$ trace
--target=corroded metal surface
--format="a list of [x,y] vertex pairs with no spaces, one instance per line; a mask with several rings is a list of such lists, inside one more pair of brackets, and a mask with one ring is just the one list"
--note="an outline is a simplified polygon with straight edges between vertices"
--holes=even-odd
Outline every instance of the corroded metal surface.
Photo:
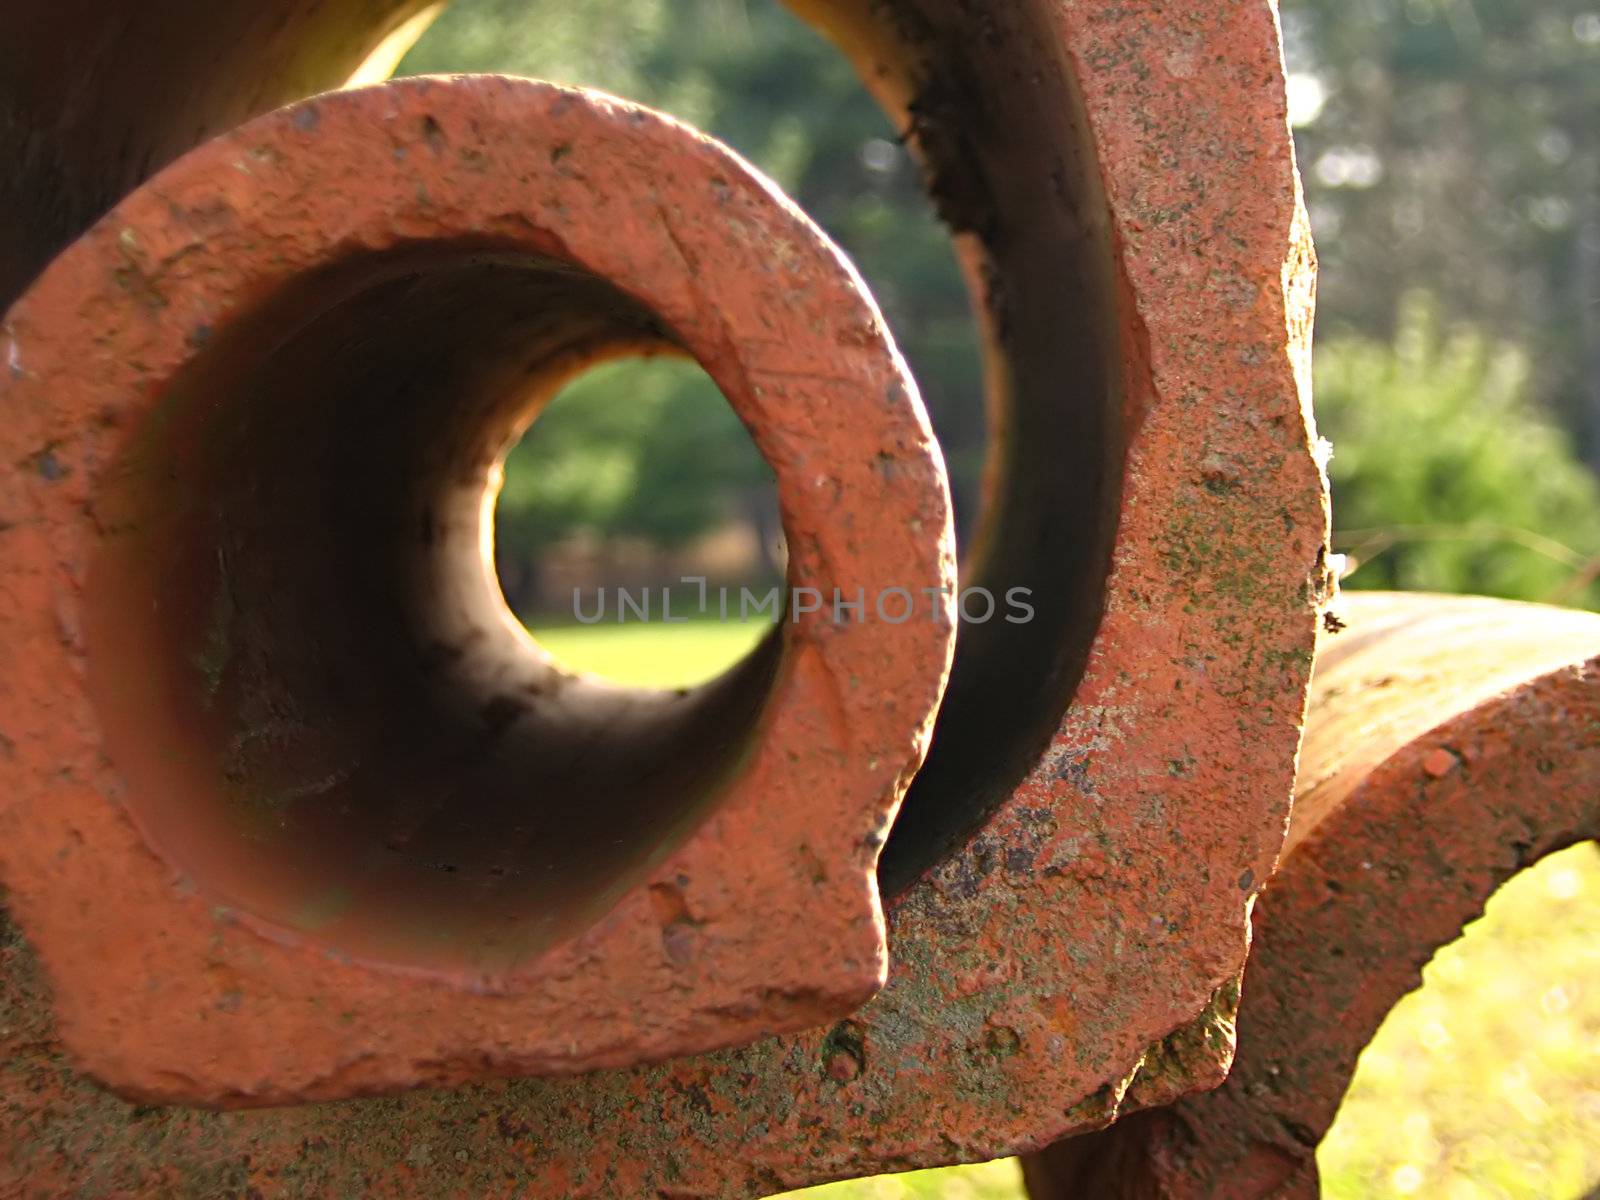
[[1334,1118],[1360,1054],[1394,1003],[1418,985],[1420,969],[1439,947],[1455,939],[1503,881],[1549,852],[1600,834],[1600,616],[1468,597],[1353,595],[1346,599],[1348,630],[1331,638],[1318,660],[1293,822],[1282,865],[1257,904],[1254,945],[1244,977],[1237,1060],[1225,1085],[1166,1109],[1137,1114],[1102,1133],[1065,1141],[1026,1163],[1030,1194],[1041,1200],[1072,1197],[1156,1197],[1249,1200],[1319,1194],[1314,1150]]
[[745,1196],[844,1175],[993,1156],[1105,1123],[1127,1097],[1145,1103],[1216,1082],[1231,1053],[1228,1016],[1245,946],[1245,915],[1280,846],[1324,572],[1325,506],[1303,407],[1313,265],[1292,166],[1274,14],[1266,3],[1066,0],[977,6],[952,0],[794,0],[794,7],[836,39],[908,134],[967,265],[987,341],[997,433],[987,515],[968,583],[1033,591],[1036,621],[964,626],[934,746],[883,852],[894,964],[887,989],[848,1021],[736,1050],[639,1069],[279,1111],[223,1114],[132,1107],[99,1091],[64,1066],[29,952],[14,939],[4,980],[6,1181],[36,1191],[208,1193],[224,1187],[292,1194],[542,1194],[569,1196]]
[[[953,555],[946,485],[915,389],[856,275],[811,224],[727,150],[648,110],[530,82],[480,76],[334,93],[273,114],[190,153],[133,194],[53,264],[6,316],[0,342],[6,462],[0,541],[0,862],[11,908],[54,979],[61,1036],[85,1070],[143,1100],[265,1103],[647,1061],[827,1022],[853,1010],[882,984],[887,956],[873,868],[894,810],[925,751],[954,641],[952,609]],[[692,354],[719,383],[775,472],[793,588],[830,601],[801,606],[746,663],[699,690],[644,693],[562,673],[520,627],[500,596],[482,535],[499,461],[547,396],[596,359],[632,352]],[[876,597],[895,587],[922,598],[915,621],[835,612],[832,597]]]

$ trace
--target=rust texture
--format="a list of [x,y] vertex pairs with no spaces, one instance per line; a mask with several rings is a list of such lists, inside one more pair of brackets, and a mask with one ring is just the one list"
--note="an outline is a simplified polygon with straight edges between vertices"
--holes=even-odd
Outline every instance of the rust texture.
[[559,672],[505,609],[481,535],[498,462],[545,397],[594,360],[625,352],[692,354],[720,384],[776,473],[793,587],[831,597],[948,590],[954,582],[948,495],[924,414],[881,321],[850,268],[799,213],[722,148],[647,110],[530,82],[484,77],[334,93],[261,119],[186,156],[128,198],[47,270],[4,319],[0,405],[6,412],[0,723],[6,732],[0,858],[12,911],[50,970],[63,1039],[87,1071],[141,1099],[259,1103],[653,1060],[840,1018],[878,990],[887,964],[873,867],[892,814],[926,749],[954,638],[948,603],[897,624],[796,608],[757,654],[719,680],[694,691],[638,692]]
[[1216,1084],[1232,1054],[1230,1011],[1246,945],[1246,914],[1281,848],[1319,608],[1326,598],[1325,498],[1304,410],[1313,263],[1292,161],[1274,10],[1261,2],[1034,0],[983,6],[952,0],[793,0],[854,61],[923,159],[931,193],[967,265],[988,348],[996,438],[986,517],[966,582],[1034,592],[1036,621],[963,626],[931,750],[882,851],[892,962],[888,986],[849,1019],[737,1049],[637,1068],[273,1111],[229,1113],[134,1108],[95,1089],[63,1063],[30,951],[14,942],[1,1023],[15,1042],[4,1076],[13,1178],[38,1191],[261,1189],[264,1193],[738,1197],[851,1175],[997,1156],[1106,1124],[1121,1108]]
[[1156,1197],[1243,1200],[1320,1195],[1314,1151],[1331,1124],[1361,1053],[1394,1003],[1419,985],[1421,969],[1437,949],[1455,939],[1502,882],[1548,853],[1600,833],[1600,616],[1535,606],[1455,596],[1356,594],[1346,598],[1348,630],[1332,637],[1318,659],[1291,833],[1279,871],[1257,903],[1254,943],[1243,980],[1236,1062],[1224,1086],[1164,1109],[1136,1114],[1104,1132],[1066,1141],[1025,1162],[1030,1194],[1041,1200],[1071,1197]]

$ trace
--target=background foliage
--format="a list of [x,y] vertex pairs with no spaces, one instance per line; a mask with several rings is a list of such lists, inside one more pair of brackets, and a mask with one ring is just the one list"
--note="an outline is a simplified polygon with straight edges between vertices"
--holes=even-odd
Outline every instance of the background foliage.
[[1382,340],[1392,335],[1403,296],[1419,285],[1433,290],[1445,322],[1468,321],[1493,339],[1522,346],[1532,362],[1531,395],[1570,426],[1590,464],[1600,462],[1600,10],[1592,0],[1286,0],[1283,15],[1302,122],[1298,136],[1322,262],[1321,329],[1330,335],[1353,331]]
[[1596,599],[1588,558],[1600,544],[1600,489],[1592,472],[1573,455],[1570,437],[1531,396],[1529,355],[1511,344],[1493,342],[1471,326],[1442,327],[1438,304],[1429,292],[1412,292],[1401,300],[1393,334],[1387,341],[1347,334],[1324,338],[1317,347],[1315,371],[1317,422],[1333,446],[1329,468],[1341,545],[1357,568],[1350,582],[1369,587],[1474,593],[1576,604]]

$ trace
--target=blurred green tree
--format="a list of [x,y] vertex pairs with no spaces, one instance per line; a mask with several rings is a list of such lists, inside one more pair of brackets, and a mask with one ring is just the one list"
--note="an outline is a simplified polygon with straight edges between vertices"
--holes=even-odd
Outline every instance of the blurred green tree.
[[1600,466],[1600,6],[1593,0],[1283,0],[1283,15],[1291,74],[1291,103],[1323,269],[1320,301],[1323,332],[1357,331],[1384,339],[1394,331],[1398,304],[1409,287],[1425,286],[1437,293],[1446,319],[1462,319],[1530,349],[1532,394],[1572,428],[1585,461]]
[[1432,296],[1412,291],[1400,303],[1393,344],[1346,334],[1319,344],[1315,365],[1318,425],[1333,446],[1329,472],[1334,491],[1335,548],[1349,554],[1356,569],[1348,586],[1477,593],[1511,598],[1593,605],[1600,598],[1590,574],[1600,569],[1600,483],[1573,455],[1569,437],[1530,401],[1528,357],[1514,346],[1496,343],[1470,327],[1445,330]]
[[[637,538],[664,549],[675,549],[721,523],[742,517],[752,526],[763,549],[770,552],[776,533],[776,513],[771,511],[772,474],[705,373],[686,358],[665,356],[607,362],[580,376],[550,401],[538,418],[538,436],[521,440],[507,457],[496,522],[496,556],[502,586],[514,611],[526,613],[539,608],[541,583],[538,568],[541,551],[580,534],[596,539]],[[777,571],[769,557],[767,572]]]

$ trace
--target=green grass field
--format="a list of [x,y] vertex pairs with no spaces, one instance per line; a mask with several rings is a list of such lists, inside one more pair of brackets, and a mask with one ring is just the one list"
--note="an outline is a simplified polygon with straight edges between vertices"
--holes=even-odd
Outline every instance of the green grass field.
[[[1492,900],[1485,916],[1428,966],[1424,987],[1398,1004],[1363,1057],[1345,1104],[1319,1151],[1325,1196],[1338,1200],[1407,1196],[1451,1200],[1579,1200],[1600,1183],[1600,851],[1582,844],[1548,859],[1509,882]],[[715,675],[754,646],[765,626],[700,622],[677,626],[636,624],[538,629],[538,639],[569,665],[639,686],[683,686]],[[789,1194],[815,1200],[1022,1200],[1018,1166],[1008,1161],[837,1184]]]
[[1024,1196],[1019,1165],[1013,1159],[979,1165],[914,1172],[822,1186],[785,1194],[780,1200],[1021,1200]]
[[747,654],[770,627],[770,623],[752,619],[749,623],[697,620],[669,626],[657,623],[607,621],[591,625],[571,624],[549,625],[532,623],[538,643],[566,665],[634,686],[667,688],[693,685],[712,678]]
[[1587,843],[1550,857],[1510,881],[1492,898],[1485,917],[1437,955],[1424,974],[1424,987],[1399,1002],[1364,1055],[1338,1118],[1318,1151],[1326,1196],[1341,1200],[1380,1196],[1412,1196],[1467,1200],[1502,1197],[1577,1200],[1600,1183],[1600,852]]

